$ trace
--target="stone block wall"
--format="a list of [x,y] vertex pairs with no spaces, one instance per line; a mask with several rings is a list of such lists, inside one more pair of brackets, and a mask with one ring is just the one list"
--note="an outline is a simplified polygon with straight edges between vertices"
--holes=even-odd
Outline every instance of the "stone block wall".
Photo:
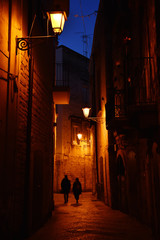
[[[46,221],[51,214],[53,205],[52,199],[53,163],[53,126],[52,122],[53,116],[52,88],[54,79],[53,67],[54,51],[54,44],[53,39],[49,39],[40,43],[33,42],[36,46],[28,51],[16,50],[16,36],[25,38],[28,34],[28,15],[29,1],[12,0],[14,1],[1,1],[0,10],[1,14],[0,27],[2,35],[0,39],[0,135],[0,149],[1,153],[0,162],[0,175],[1,177],[0,190],[1,197],[0,202],[0,214],[1,234],[3,239],[22,239],[22,234],[29,234]],[[41,28],[36,31],[42,32]],[[35,5],[39,2],[33,1]]]

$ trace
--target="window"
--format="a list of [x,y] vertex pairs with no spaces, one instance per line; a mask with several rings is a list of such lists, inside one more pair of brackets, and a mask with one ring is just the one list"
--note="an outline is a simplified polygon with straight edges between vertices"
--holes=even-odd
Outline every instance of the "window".
[[[74,145],[80,145],[81,142],[84,145],[90,145],[90,123],[89,123],[85,121],[85,122],[81,119],[77,117],[78,118],[74,117],[73,117],[71,121],[71,139],[72,137],[71,142],[71,144]],[[81,133],[82,134],[82,138],[80,141],[77,136],[78,133]]]
[[82,131],[81,128],[82,130],[81,126],[81,122],[75,120],[71,122],[71,126],[72,136],[71,134],[72,139],[73,140],[71,140],[73,145],[79,145],[80,142],[79,141],[77,137],[77,134]]

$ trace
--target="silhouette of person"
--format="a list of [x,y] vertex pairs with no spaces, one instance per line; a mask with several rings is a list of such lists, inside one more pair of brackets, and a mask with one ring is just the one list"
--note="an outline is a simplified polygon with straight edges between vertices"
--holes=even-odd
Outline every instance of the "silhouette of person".
[[73,184],[73,193],[76,200],[76,204],[77,202],[78,204],[79,196],[82,192],[82,189],[81,184],[78,178],[76,178],[75,182]]
[[64,194],[64,203],[67,203],[68,201],[68,196],[70,191],[70,187],[71,187],[70,181],[67,176],[66,174],[65,177],[62,179],[61,184],[62,191]]

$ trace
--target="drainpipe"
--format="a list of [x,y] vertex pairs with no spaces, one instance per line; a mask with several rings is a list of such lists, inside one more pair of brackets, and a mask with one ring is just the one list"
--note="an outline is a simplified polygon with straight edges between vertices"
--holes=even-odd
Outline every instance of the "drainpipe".
[[[23,220],[22,235],[26,237],[28,237],[31,232],[31,214],[30,209],[31,211],[30,202],[30,197],[31,195],[30,190],[31,192],[30,185],[30,173],[31,153],[31,139],[32,119],[32,104],[33,84],[33,66],[32,49],[30,49],[28,53],[29,55],[29,78],[28,97],[28,104],[27,111],[28,109],[27,122],[26,142],[26,162],[25,166],[24,187],[24,205],[23,214],[24,212]],[[32,4],[31,0],[28,3],[28,32],[30,32],[31,21],[32,17],[31,18],[32,10]]]
[[97,125],[95,122],[95,140],[96,154],[96,162],[97,176],[97,184],[99,184],[99,179],[98,166],[98,150],[97,137]]
[[33,85],[33,66],[32,55],[30,55],[29,60],[29,87],[28,106],[28,110],[27,123],[27,127],[26,146],[26,158],[25,173],[25,177],[24,196],[24,233],[27,237],[31,230],[30,221],[30,180],[30,166],[31,158],[30,160],[31,150],[31,136],[32,118],[32,103]]
[[[95,75],[95,66],[94,55],[93,58],[93,89],[92,96],[93,96],[92,100],[92,104],[94,107],[94,112],[95,114],[96,107],[96,103],[95,99],[96,95],[96,90]],[[96,123],[94,124],[95,128],[95,140],[96,156],[96,166],[97,180],[97,184],[99,184],[99,173],[98,169],[99,171],[98,166],[98,151],[97,136],[97,125]]]

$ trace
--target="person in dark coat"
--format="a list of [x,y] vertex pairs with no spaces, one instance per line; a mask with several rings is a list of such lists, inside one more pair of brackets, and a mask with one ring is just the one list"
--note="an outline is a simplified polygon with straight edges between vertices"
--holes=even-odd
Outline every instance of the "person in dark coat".
[[68,196],[70,191],[70,187],[71,187],[70,181],[67,176],[66,174],[65,177],[62,179],[61,184],[62,191],[64,194],[64,203],[67,203],[68,201]]
[[73,185],[73,193],[76,200],[76,204],[77,202],[78,204],[79,196],[82,192],[82,189],[81,184],[78,178],[77,177]]

